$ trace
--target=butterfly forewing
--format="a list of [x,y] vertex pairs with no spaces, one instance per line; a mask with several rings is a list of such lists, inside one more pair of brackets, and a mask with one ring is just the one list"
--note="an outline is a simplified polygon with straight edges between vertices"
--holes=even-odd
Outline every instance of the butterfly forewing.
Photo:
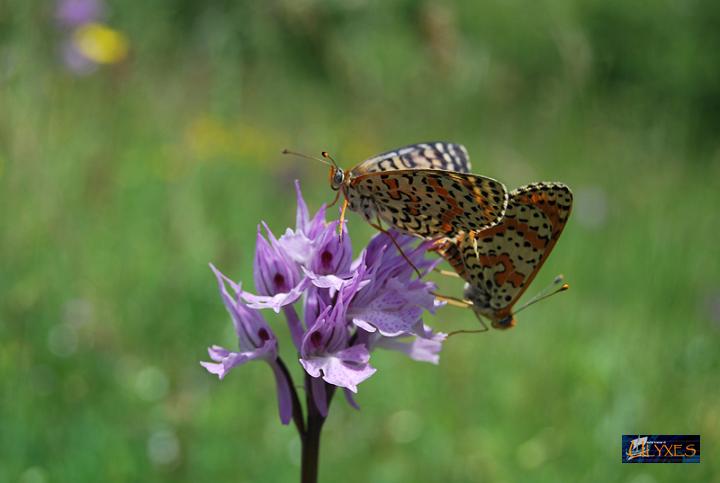
[[463,234],[454,241],[447,241],[440,245],[438,250],[468,283],[473,301],[496,311],[512,307],[532,281],[550,253],[563,230],[570,213],[572,204],[572,194],[568,187],[559,183],[535,183],[517,189],[511,192],[505,216],[498,225],[480,232]]
[[468,153],[465,147],[458,144],[443,142],[431,142],[410,145],[380,154],[361,163],[352,170],[352,174],[357,176],[374,172],[410,169],[437,169],[465,173],[469,173],[471,167]]
[[[453,238],[463,232],[482,230],[495,225],[502,219],[509,198],[503,184],[491,178],[463,173],[429,169],[401,169],[366,174],[353,179],[348,194],[352,209],[360,209],[369,222],[375,212],[381,220],[399,230],[430,239],[444,237]],[[364,211],[363,206],[371,207]]]

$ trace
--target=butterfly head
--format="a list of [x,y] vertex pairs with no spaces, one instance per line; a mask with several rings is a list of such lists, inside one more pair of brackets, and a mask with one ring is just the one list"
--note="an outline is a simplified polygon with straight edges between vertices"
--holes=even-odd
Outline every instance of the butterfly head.
[[493,328],[503,330],[513,328],[516,324],[516,320],[511,310],[507,308],[496,310],[489,307],[476,304],[473,304],[472,308],[478,318],[482,318],[489,319]]
[[503,314],[504,311],[497,311],[494,315],[491,319],[491,324],[494,328],[503,330],[511,328],[516,325],[516,320],[514,316],[511,312],[507,311],[507,314]]
[[333,158],[328,152],[324,151],[321,154],[324,159],[331,161],[329,177],[331,187],[334,191],[338,191],[342,187],[346,180],[345,172],[339,167]]
[[482,318],[489,319],[494,328],[503,330],[511,328],[517,324],[512,310],[512,306],[508,306],[500,308],[493,308],[490,303],[490,299],[488,293],[481,288],[466,283],[465,290],[465,298],[472,302],[472,308],[478,318]]

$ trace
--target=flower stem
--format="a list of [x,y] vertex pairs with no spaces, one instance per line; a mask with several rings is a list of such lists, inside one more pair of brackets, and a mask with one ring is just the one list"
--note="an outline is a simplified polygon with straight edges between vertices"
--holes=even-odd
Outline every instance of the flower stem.
[[[317,483],[321,430],[326,418],[318,411],[311,388],[311,377],[306,374],[305,384],[307,399],[307,424],[305,432],[301,436],[302,449],[301,476],[301,483]],[[325,383],[327,402],[328,410],[334,394],[336,386]]]
[[301,478],[301,483],[316,483],[318,475],[319,449],[322,423],[316,424],[310,421],[306,432],[302,438],[302,455]]

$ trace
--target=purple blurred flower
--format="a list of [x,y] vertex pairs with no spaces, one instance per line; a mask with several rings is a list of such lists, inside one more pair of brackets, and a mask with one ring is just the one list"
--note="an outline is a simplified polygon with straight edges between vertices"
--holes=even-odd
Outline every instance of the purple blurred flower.
[[[325,205],[311,218],[296,182],[298,204],[295,229],[288,228],[278,241],[266,225],[267,240],[258,230],[254,269],[254,277],[257,294],[249,293],[217,272],[218,280],[227,282],[234,289],[235,297],[229,297],[222,282],[221,290],[238,332],[242,352],[234,353],[214,346],[209,350],[215,363],[202,363],[208,370],[222,377],[230,368],[255,358],[263,358],[272,364],[277,357],[277,339],[257,310],[270,308],[284,313],[303,368],[308,376],[308,388],[321,415],[327,415],[328,387],[342,387],[350,404],[356,406],[352,396],[358,385],[377,372],[370,364],[370,354],[375,347],[403,352],[415,360],[437,363],[445,334],[434,333],[422,321],[423,312],[434,311],[437,304],[433,295],[434,284],[419,278],[408,260],[424,274],[440,262],[428,260],[424,256],[431,244],[398,233],[390,232],[407,257],[401,255],[387,234],[376,234],[357,259],[353,260],[351,242],[345,226],[341,237],[338,232],[338,222],[325,222]],[[298,301],[302,306],[302,322],[296,309]],[[286,396],[280,395],[279,400],[287,404]]]
[[100,0],[58,0],[55,15],[59,23],[64,26],[71,27],[76,27],[81,25],[99,20],[103,17],[105,10],[104,2]]
[[73,73],[79,75],[85,75],[93,73],[102,65],[119,63],[126,59],[129,49],[129,41],[124,33],[105,24],[103,20],[105,16],[106,6],[104,0],[57,0],[55,12],[56,22],[62,33],[62,39],[58,49],[58,53],[66,68]]
[[62,49],[61,54],[63,62],[67,69],[78,75],[87,75],[92,73],[97,70],[98,66],[96,63],[89,59],[80,52],[78,50],[72,41],[67,41],[62,44]]

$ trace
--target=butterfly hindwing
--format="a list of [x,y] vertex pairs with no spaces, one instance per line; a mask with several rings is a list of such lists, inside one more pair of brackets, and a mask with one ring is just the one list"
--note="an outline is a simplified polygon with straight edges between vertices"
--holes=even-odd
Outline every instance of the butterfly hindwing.
[[362,162],[351,171],[357,176],[374,172],[411,169],[437,169],[465,173],[469,173],[471,167],[468,153],[465,147],[459,144],[443,142],[430,142],[409,145],[395,150],[386,152]]
[[570,213],[572,204],[572,194],[568,187],[559,183],[535,183],[517,189],[511,192],[506,212],[502,221],[494,227],[478,232],[463,234],[455,242],[455,247],[438,251],[453,264],[453,260],[462,259],[463,273],[458,272],[468,282],[471,296],[476,304],[483,305],[493,311],[501,311],[512,307],[531,283],[550,253],[563,230]]
[[502,219],[507,203],[507,193],[503,184],[491,178],[463,173],[428,169],[405,169],[366,174],[353,179],[350,203],[355,206],[370,202],[373,208],[368,212],[376,212],[380,219],[394,228],[426,238],[455,237],[462,232],[485,229],[495,225]]

